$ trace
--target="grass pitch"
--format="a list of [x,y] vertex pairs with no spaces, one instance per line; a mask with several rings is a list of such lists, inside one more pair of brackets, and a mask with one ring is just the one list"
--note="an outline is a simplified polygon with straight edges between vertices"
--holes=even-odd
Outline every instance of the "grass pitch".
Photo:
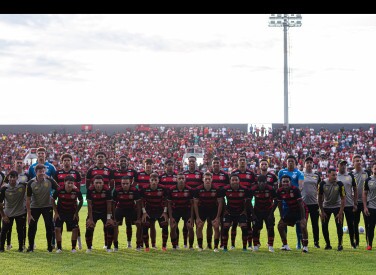
[[[12,239],[13,249],[0,254],[1,274],[82,274],[141,274],[254,274],[288,274],[295,273],[318,274],[374,274],[376,265],[375,257],[376,251],[366,251],[365,234],[361,235],[360,243],[361,247],[356,250],[351,249],[348,234],[344,234],[344,251],[340,252],[336,251],[337,238],[333,216],[330,222],[330,234],[333,250],[329,251],[324,250],[325,243],[323,239],[320,225],[320,249],[314,249],[310,223],[308,224],[309,232],[309,253],[305,254],[295,249],[296,241],[295,228],[289,227],[288,231],[288,243],[293,250],[289,252],[279,251],[282,244],[277,229],[275,231],[275,253],[268,252],[266,244],[267,240],[265,227],[261,233],[261,246],[259,252],[242,252],[241,247],[241,232],[239,227],[236,242],[236,249],[226,253],[222,251],[215,253],[211,250],[205,250],[201,252],[183,249],[183,240],[181,235],[179,244],[181,249],[176,251],[172,250],[169,237],[167,253],[161,250],[161,231],[157,224],[157,245],[159,249],[148,252],[139,252],[134,249],[126,249],[126,243],[125,224],[120,228],[119,241],[119,252],[108,253],[103,250],[103,226],[99,220],[94,233],[93,248],[92,254],[86,254],[86,244],[84,239],[87,208],[83,207],[80,214],[80,223],[83,245],[83,249],[74,254],[70,252],[71,244],[70,240],[71,234],[64,227],[63,240],[63,254],[47,253],[43,217],[39,221],[37,235],[35,240],[37,247],[34,253],[17,253],[17,238],[14,224]],[[135,226],[133,232],[132,244],[135,248]],[[204,234],[204,248],[206,245],[206,239]],[[195,247],[197,242],[195,237]]]

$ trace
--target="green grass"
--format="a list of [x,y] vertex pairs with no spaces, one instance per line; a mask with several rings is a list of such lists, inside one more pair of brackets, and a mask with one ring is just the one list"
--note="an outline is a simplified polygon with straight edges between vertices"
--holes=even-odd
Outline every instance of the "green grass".
[[[43,218],[40,219],[36,239],[37,248],[34,253],[18,253],[15,248],[0,254],[1,274],[14,274],[22,272],[28,274],[87,274],[92,273],[99,274],[134,273],[195,274],[247,274],[251,273],[262,274],[314,273],[345,274],[369,274],[374,273],[376,251],[365,251],[365,234],[361,235],[361,248],[357,250],[351,250],[348,234],[344,234],[344,251],[340,252],[335,251],[337,240],[333,217],[330,223],[330,234],[333,250],[327,251],[323,250],[324,244],[320,225],[320,237],[322,249],[314,249],[313,244],[310,223],[309,227],[309,254],[304,254],[295,249],[296,239],[295,229],[288,227],[288,239],[292,252],[283,252],[279,250],[282,244],[276,229],[275,248],[275,254],[267,252],[266,239],[266,232],[265,227],[261,233],[261,249],[257,252],[241,252],[241,231],[238,227],[236,249],[228,252],[215,253],[209,250],[201,252],[182,249],[177,251],[172,251],[169,237],[167,252],[163,252],[159,249],[148,253],[125,248],[126,242],[125,226],[120,227],[119,244],[119,253],[108,253],[103,250],[103,236],[102,223],[98,222],[94,235],[93,250],[92,254],[86,254],[86,247],[84,239],[84,227],[87,208],[82,207],[80,223],[84,249],[74,254],[70,252],[70,240],[71,234],[64,229],[63,238],[63,254],[47,253]],[[157,246],[161,249],[161,232],[157,224]],[[13,247],[18,247],[15,227],[14,226],[12,238]],[[183,241],[181,237],[179,246],[183,248]],[[131,242],[135,247],[135,237]]]

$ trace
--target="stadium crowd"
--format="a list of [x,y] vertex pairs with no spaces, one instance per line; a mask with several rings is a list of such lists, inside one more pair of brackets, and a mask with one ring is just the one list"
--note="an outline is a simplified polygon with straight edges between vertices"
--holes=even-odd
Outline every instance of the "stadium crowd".
[[0,159],[1,170],[6,173],[10,170],[16,158],[23,157],[29,148],[45,147],[48,151],[47,160],[53,164],[58,170],[61,165],[59,158],[62,153],[69,153],[74,156],[73,166],[84,175],[89,168],[94,164],[94,154],[98,151],[104,151],[107,155],[107,167],[116,168],[116,160],[119,155],[127,155],[129,159],[129,165],[138,171],[143,167],[142,160],[150,157],[154,162],[153,171],[162,172],[164,163],[167,159],[173,158],[177,164],[177,170],[186,169],[188,163],[182,163],[185,150],[193,147],[204,148],[204,162],[199,170],[206,171],[213,156],[219,156],[221,160],[221,165],[225,171],[230,172],[236,168],[239,153],[245,153],[249,162],[249,168],[256,172],[260,158],[268,158],[270,170],[277,171],[286,165],[286,155],[293,154],[298,158],[298,167],[303,168],[304,160],[307,155],[313,155],[314,169],[325,175],[329,167],[335,167],[338,159],[345,159],[351,169],[353,154],[361,154],[366,169],[376,158],[376,140],[373,127],[368,130],[356,129],[351,131],[339,130],[335,132],[323,129],[316,131],[312,129],[296,129],[292,128],[288,131],[281,129],[269,129],[262,132],[255,127],[253,133],[227,128],[191,127],[160,127],[158,128],[147,128],[140,131],[133,129],[127,129],[122,133],[108,134],[101,132],[75,133],[69,134],[53,133],[37,134],[28,132],[9,134],[1,134]]

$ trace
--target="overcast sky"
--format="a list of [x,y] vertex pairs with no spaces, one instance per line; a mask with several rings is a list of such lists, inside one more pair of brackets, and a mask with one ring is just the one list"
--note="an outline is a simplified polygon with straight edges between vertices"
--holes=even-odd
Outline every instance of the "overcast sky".
[[[58,124],[157,123],[283,123],[283,29],[267,27],[269,14],[247,15],[24,15],[0,15],[0,87],[1,91],[0,124]],[[289,61],[290,123],[374,123],[376,116],[376,15],[303,15],[302,27],[289,29]]]

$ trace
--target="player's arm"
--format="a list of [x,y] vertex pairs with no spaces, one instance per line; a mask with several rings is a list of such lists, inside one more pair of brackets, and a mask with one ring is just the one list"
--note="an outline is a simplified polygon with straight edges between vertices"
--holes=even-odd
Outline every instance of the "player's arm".
[[172,204],[171,200],[167,200],[168,211],[170,222],[174,221],[172,214]]
[[139,199],[135,201],[136,205],[137,221],[141,221],[142,215],[141,207],[142,209],[141,203],[141,199]]
[[341,223],[342,223],[343,219],[343,213],[345,205],[345,201],[346,197],[344,187],[342,181],[341,184],[339,184],[340,191],[341,203],[340,209],[338,215],[337,214],[338,222]]
[[107,220],[106,224],[114,226],[115,225],[114,222],[113,217],[112,219],[113,213],[113,201],[111,197],[110,199],[106,201],[107,209]]
[[220,218],[223,208],[223,197],[221,197],[217,199],[218,205],[218,209],[217,211],[216,220],[218,220],[219,222]]
[[3,210],[4,206],[3,202],[4,202],[5,197],[5,193],[6,189],[4,186],[1,190],[0,195],[0,212],[2,219],[3,217],[3,222],[7,223],[9,222],[9,218],[8,218]]
[[85,179],[86,185],[86,187],[88,190],[91,184],[91,170],[90,168],[87,172]]
[[364,209],[364,213],[367,217],[368,216],[370,215],[369,210],[367,206],[367,200],[369,188],[368,181],[369,183],[369,178],[365,181],[363,189],[362,198]]
[[301,218],[300,222],[305,224],[306,222],[306,213],[303,200],[301,198],[299,199],[298,200],[300,212],[300,216]]
[[201,219],[200,218],[198,208],[199,200],[198,198],[194,198],[193,200],[194,204],[194,210],[196,218],[196,222],[198,223],[202,223]]
[[54,213],[54,221],[55,221],[59,218],[59,214],[57,208],[56,202],[57,196],[57,192],[55,192],[51,198],[51,201]]
[[27,185],[27,190],[26,203],[26,207],[28,219],[28,224],[30,224],[30,221],[34,219],[31,214],[31,198],[32,194],[31,181],[29,181]]
[[350,175],[352,179],[353,198],[353,204],[354,202],[353,208],[353,212],[356,212],[357,211],[358,201],[358,194],[357,185],[355,179],[355,178],[351,173]]
[[79,192],[78,195],[78,203],[75,214],[74,213],[74,217],[78,220],[78,216],[79,212],[83,205],[83,197],[81,192]]
[[[141,198],[142,196],[141,202],[142,218],[142,219],[143,224],[149,216],[150,219],[150,217],[147,212],[145,206],[145,199],[142,194]],[[144,192],[140,193],[143,194],[143,193]]]

